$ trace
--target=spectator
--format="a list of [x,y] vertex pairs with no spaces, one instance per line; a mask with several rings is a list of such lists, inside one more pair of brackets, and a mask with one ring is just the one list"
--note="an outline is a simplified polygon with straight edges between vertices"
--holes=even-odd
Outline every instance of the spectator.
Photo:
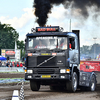
[[19,67],[19,62],[17,62],[17,67]]
[[9,63],[10,67],[12,67],[12,62],[10,60]]
[[0,67],[2,67],[2,63],[0,59]]
[[14,67],[14,62],[12,62],[12,67]]
[[6,67],[6,62],[4,62],[4,67]]
[[6,67],[10,67],[9,62],[7,59],[6,66]]
[[23,65],[24,64],[20,63],[20,67],[23,67]]
[[5,62],[3,60],[2,65],[2,67],[5,67]]
[[25,62],[23,62],[23,68],[25,71]]
[[23,62],[23,67],[25,67],[25,62]]
[[15,60],[14,65],[16,68],[17,66],[17,62]]

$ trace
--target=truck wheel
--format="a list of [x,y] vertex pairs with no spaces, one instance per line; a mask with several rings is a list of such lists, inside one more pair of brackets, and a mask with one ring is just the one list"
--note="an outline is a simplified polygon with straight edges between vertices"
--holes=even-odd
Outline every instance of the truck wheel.
[[66,89],[71,92],[75,92],[77,89],[78,80],[76,72],[74,72],[72,76],[72,80],[67,82],[66,85]]
[[40,83],[36,81],[30,80],[30,87],[32,91],[38,91],[40,88]]
[[90,85],[89,90],[91,91],[95,91],[96,87],[96,79],[95,75],[92,75],[90,82]]

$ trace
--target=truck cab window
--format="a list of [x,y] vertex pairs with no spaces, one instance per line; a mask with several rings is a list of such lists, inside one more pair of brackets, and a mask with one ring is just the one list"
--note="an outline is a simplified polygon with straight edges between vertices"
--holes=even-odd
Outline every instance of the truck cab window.
[[63,50],[68,48],[67,45],[68,45],[67,38],[68,37],[59,37],[58,42],[58,46],[60,49],[64,49]]
[[36,37],[28,38],[28,47],[27,45],[28,48],[26,49],[36,49],[34,50],[39,49],[51,49],[49,50],[54,49],[59,49],[63,50],[67,49],[68,42],[67,41],[67,37],[53,36],[43,36],[39,37]]
[[75,49],[75,39],[73,38],[69,38],[69,44],[71,45],[71,49]]
[[28,46],[29,48],[33,48],[33,39],[31,38],[28,39],[29,43],[28,41]]

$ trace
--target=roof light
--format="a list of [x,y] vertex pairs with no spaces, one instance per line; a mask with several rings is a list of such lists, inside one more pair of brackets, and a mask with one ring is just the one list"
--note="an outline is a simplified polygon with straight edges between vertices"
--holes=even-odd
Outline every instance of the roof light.
[[36,32],[59,32],[59,26],[52,26],[50,27],[36,27]]

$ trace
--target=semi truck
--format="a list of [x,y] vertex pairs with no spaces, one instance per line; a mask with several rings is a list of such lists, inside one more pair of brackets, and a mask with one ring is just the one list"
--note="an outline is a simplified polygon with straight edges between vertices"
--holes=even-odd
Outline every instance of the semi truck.
[[80,30],[72,30],[72,32],[64,32],[62,27],[56,26],[50,26],[48,27],[37,27],[34,29],[32,29],[32,32],[27,34],[26,33],[25,46],[25,80],[29,80],[30,82],[30,87],[32,91],[39,91],[41,85],[49,85],[51,90],[64,89],[68,90],[66,91],[74,92],[78,89],[76,88],[83,88],[87,89],[91,91],[95,91],[96,85],[96,76],[94,72],[85,72],[81,70],[80,69]]

